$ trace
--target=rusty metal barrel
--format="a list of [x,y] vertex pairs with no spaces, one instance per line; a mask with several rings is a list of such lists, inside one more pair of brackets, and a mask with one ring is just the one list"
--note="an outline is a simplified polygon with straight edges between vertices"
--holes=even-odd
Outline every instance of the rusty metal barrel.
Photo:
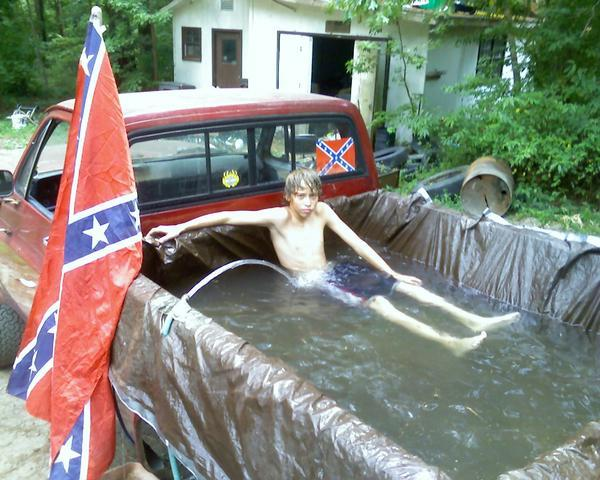
[[470,165],[465,175],[460,192],[462,205],[465,211],[471,215],[478,216],[487,208],[499,215],[504,215],[511,205],[514,186],[514,180],[509,166],[503,161],[488,156],[479,158]]

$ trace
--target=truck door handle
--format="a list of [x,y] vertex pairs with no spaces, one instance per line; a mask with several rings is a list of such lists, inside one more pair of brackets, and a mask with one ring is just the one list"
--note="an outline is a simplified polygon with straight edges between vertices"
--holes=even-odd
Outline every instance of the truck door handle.
[[8,197],[1,199],[1,203],[4,203],[13,205],[18,206],[20,202],[13,198]]
[[0,233],[5,233],[7,235],[11,235],[12,233],[12,231],[6,228],[2,227],[0,227]]
[[48,244],[49,236],[45,236],[44,238],[43,236],[42,242],[44,246],[47,246]]

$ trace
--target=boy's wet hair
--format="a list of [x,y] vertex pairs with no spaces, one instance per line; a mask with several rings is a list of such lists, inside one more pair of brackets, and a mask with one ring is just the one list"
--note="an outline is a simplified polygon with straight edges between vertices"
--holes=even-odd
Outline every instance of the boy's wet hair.
[[285,181],[284,194],[286,198],[288,198],[300,189],[304,187],[308,188],[311,193],[315,193],[320,196],[322,192],[322,185],[320,177],[314,169],[298,168],[297,169],[289,173]]

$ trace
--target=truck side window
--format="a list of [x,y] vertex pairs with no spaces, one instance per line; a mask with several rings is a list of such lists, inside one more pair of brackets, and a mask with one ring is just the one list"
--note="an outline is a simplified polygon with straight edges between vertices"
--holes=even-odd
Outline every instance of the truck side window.
[[[344,117],[320,116],[312,118],[295,120],[291,117],[281,119],[253,120],[231,125],[203,125],[176,132],[155,131],[133,139],[130,148],[139,201],[142,212],[172,204],[192,203],[210,196],[218,197],[262,190],[280,189],[288,173],[296,167],[318,168],[321,155],[317,150],[321,141],[325,143],[325,150],[338,151],[340,142],[353,141],[355,136],[354,126],[351,120]],[[366,170],[359,146],[355,145],[343,162],[336,163],[336,167],[323,172],[324,176],[361,174]],[[341,170],[339,164],[352,165],[352,169]]]
[[137,186],[138,197],[140,205],[151,202],[180,199],[201,194],[208,193],[208,186],[206,174],[206,159],[205,136],[202,132],[173,136],[162,136],[133,143],[130,147],[133,168]]
[[225,193],[256,184],[256,157],[255,128],[216,128],[176,135],[158,135],[132,143],[130,148],[139,201],[142,208],[146,205],[177,201],[190,201],[197,197],[214,193]]
[[53,212],[56,205],[57,197],[65,158],[69,127],[68,122],[61,122],[53,121],[50,126],[45,137],[34,164],[27,196],[31,200],[45,208],[48,212]]

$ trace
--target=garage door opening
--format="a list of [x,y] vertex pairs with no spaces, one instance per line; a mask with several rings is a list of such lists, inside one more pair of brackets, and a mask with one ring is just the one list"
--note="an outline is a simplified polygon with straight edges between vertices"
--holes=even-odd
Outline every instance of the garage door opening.
[[[302,34],[294,32],[278,32],[277,88],[286,91],[323,94],[349,100],[359,107],[365,123],[369,125],[376,111],[386,110],[389,70],[389,58],[386,47],[387,39],[366,37],[345,37],[317,34]],[[347,63],[352,60],[365,62],[365,55],[371,57],[366,60],[372,63],[374,68],[370,72],[356,73],[347,73]],[[374,50],[364,47],[377,41],[378,48]]]

